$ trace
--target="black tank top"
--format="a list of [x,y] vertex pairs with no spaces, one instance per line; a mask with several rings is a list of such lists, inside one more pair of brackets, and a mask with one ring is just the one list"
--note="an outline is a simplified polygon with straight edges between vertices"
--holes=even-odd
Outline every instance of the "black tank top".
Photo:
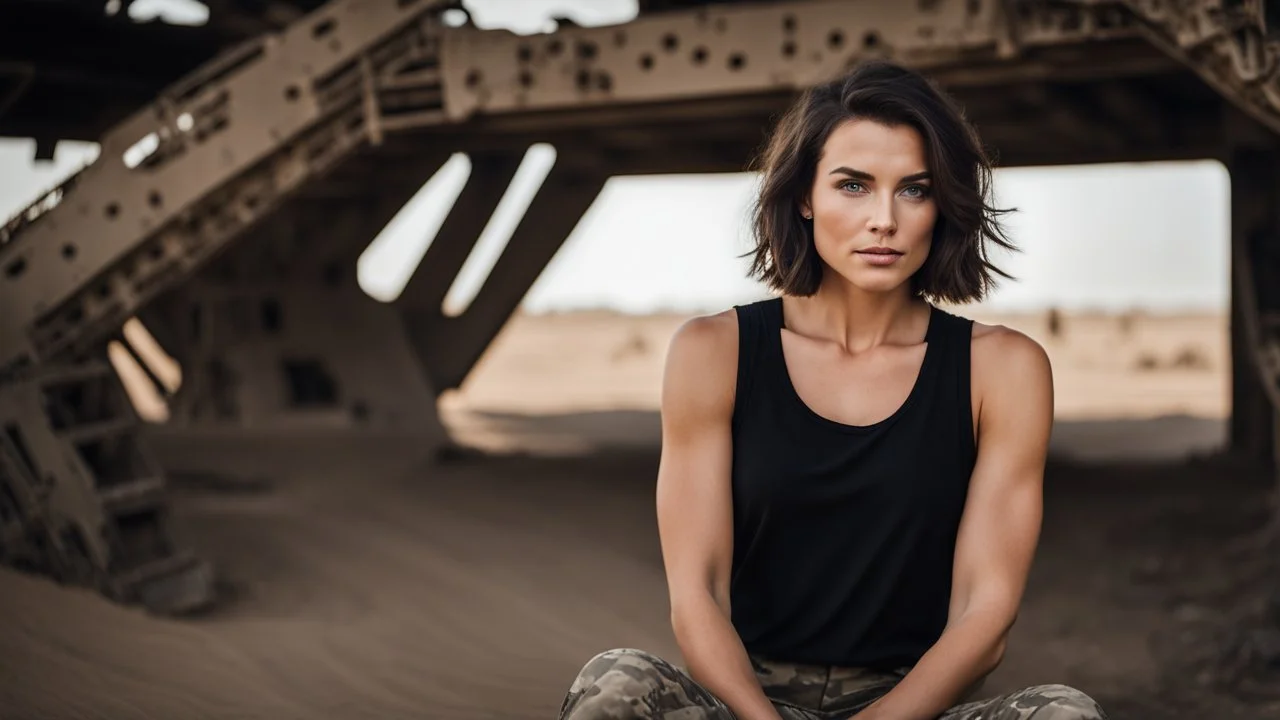
[[938,639],[947,621],[955,540],[976,455],[970,395],[971,321],[931,307],[924,360],[909,397],[893,415],[870,426],[849,426],[818,415],[797,395],[785,365],[781,336],[783,315],[780,297],[736,307],[739,330],[737,391],[733,416],[733,559],[731,581],[732,621],[749,653],[776,661],[893,669],[914,664]]

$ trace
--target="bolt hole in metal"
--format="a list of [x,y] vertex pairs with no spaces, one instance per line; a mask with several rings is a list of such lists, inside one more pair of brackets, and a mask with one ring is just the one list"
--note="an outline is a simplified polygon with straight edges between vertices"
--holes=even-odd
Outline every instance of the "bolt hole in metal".
[[640,66],[643,70],[648,71],[652,69],[654,65],[654,59],[652,55],[648,53],[645,53],[640,56],[639,61]]
[[746,64],[746,56],[742,53],[732,53],[728,59],[728,66],[731,71],[740,71]]
[[68,243],[62,247],[62,256],[65,260],[70,261],[74,259],[77,253],[77,249],[74,244]]
[[663,49],[669,52],[673,52],[678,48],[679,42],[678,37],[672,33],[667,33],[662,40]]
[[707,61],[709,54],[707,48],[701,46],[694,49],[691,57],[692,61],[695,65],[702,65]]

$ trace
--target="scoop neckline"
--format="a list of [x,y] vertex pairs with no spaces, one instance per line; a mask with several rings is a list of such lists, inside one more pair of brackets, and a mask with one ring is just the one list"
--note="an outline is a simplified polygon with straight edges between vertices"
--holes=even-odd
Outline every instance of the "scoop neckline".
[[782,298],[774,298],[775,323],[771,333],[778,366],[782,377],[785,395],[803,414],[820,425],[845,433],[863,433],[875,430],[892,423],[908,410],[922,391],[926,374],[930,369],[935,352],[939,311],[936,306],[929,304],[930,311],[925,334],[925,354],[908,395],[894,412],[882,419],[868,425],[856,425],[841,422],[818,413],[802,398],[796,389],[787,363],[781,333],[785,328]]

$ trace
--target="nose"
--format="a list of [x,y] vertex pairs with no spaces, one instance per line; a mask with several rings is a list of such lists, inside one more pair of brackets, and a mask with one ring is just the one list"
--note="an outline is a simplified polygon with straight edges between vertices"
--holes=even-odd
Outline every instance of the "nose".
[[895,233],[897,228],[893,196],[889,195],[877,202],[868,223],[868,229],[878,235],[891,236]]

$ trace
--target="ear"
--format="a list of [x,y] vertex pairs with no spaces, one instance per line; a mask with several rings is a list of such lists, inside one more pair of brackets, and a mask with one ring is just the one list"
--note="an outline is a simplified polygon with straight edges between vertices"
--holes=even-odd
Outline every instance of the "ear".
[[813,216],[811,205],[809,198],[806,196],[800,203],[799,211],[802,217],[807,220],[811,220]]

